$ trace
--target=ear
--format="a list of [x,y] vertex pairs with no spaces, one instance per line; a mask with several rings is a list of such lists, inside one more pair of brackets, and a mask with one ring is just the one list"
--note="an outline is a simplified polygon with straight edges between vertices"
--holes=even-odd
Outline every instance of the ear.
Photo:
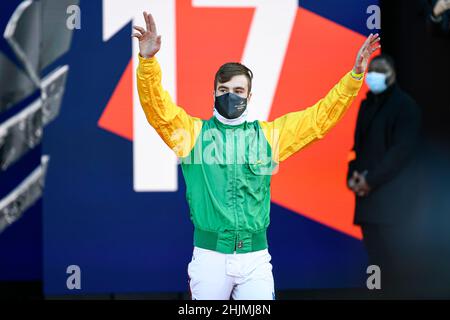
[[388,85],[392,85],[396,80],[396,75],[395,71],[392,71],[391,69],[391,73],[387,79],[387,83]]
[[248,95],[247,99],[247,103],[250,103],[252,95],[252,93],[251,91]]

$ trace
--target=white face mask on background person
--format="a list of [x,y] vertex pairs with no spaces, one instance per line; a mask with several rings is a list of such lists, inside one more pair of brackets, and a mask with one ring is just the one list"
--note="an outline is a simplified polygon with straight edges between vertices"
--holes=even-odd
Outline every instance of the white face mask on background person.
[[384,73],[376,72],[373,71],[368,73],[366,77],[366,83],[370,90],[372,92],[375,94],[379,94],[383,92],[387,89],[388,85],[387,84],[387,79],[388,75]]

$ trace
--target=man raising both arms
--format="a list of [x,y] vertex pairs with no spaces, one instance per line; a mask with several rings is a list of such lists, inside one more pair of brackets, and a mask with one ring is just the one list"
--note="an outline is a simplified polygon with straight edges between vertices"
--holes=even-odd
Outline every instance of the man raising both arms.
[[247,121],[247,105],[251,99],[252,72],[241,63],[225,63],[216,73],[214,84],[214,110],[211,119],[205,120],[188,115],[183,108],[176,105],[161,84],[162,73],[155,54],[161,49],[161,37],[157,32],[155,21],[151,15],[144,12],[146,28],[135,26],[137,32],[132,35],[139,40],[140,53],[137,74],[137,85],[141,104],[149,123],[180,159],[183,174],[186,184],[186,196],[190,209],[190,217],[194,225],[194,247],[192,259],[188,267],[192,299],[222,300],[227,299],[275,299],[274,284],[266,234],[269,223],[270,199],[270,183],[273,170],[279,163],[313,142],[322,138],[342,117],[360,90],[370,56],[380,47],[378,34],[369,36],[357,54],[355,65],[331,90],[326,96],[314,105],[303,110],[286,114],[272,121]]

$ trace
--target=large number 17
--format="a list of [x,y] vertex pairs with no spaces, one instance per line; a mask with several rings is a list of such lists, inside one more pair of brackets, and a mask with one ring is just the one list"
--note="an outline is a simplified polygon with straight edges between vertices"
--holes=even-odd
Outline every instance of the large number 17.
[[[266,120],[270,111],[298,7],[298,0],[192,0],[193,7],[209,7],[246,8],[251,7],[255,9],[243,55],[242,62],[251,68],[258,77],[254,80],[252,104],[259,107],[249,109],[249,120],[255,119]],[[174,191],[178,190],[177,160],[174,154],[162,141],[148,123],[140,106],[135,83],[135,75],[137,63],[138,46],[137,42],[133,41],[133,111],[133,183],[135,192],[163,192]],[[176,17],[175,10],[176,0],[135,0],[131,1],[115,0],[103,0],[103,40],[107,41],[131,20],[137,24],[142,23],[142,11],[151,12],[157,20],[159,34],[163,35],[164,41],[164,50],[158,54],[158,58],[164,71],[163,84],[176,102],[176,36],[175,29]]]

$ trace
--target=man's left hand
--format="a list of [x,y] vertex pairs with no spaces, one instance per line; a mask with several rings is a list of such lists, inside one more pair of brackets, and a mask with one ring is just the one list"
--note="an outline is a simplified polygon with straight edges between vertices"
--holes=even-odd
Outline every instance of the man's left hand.
[[366,40],[363,45],[360,49],[357,55],[355,64],[353,70],[354,74],[361,74],[365,72],[367,68],[371,55],[377,50],[381,47],[379,43],[380,39],[379,34],[371,34]]

